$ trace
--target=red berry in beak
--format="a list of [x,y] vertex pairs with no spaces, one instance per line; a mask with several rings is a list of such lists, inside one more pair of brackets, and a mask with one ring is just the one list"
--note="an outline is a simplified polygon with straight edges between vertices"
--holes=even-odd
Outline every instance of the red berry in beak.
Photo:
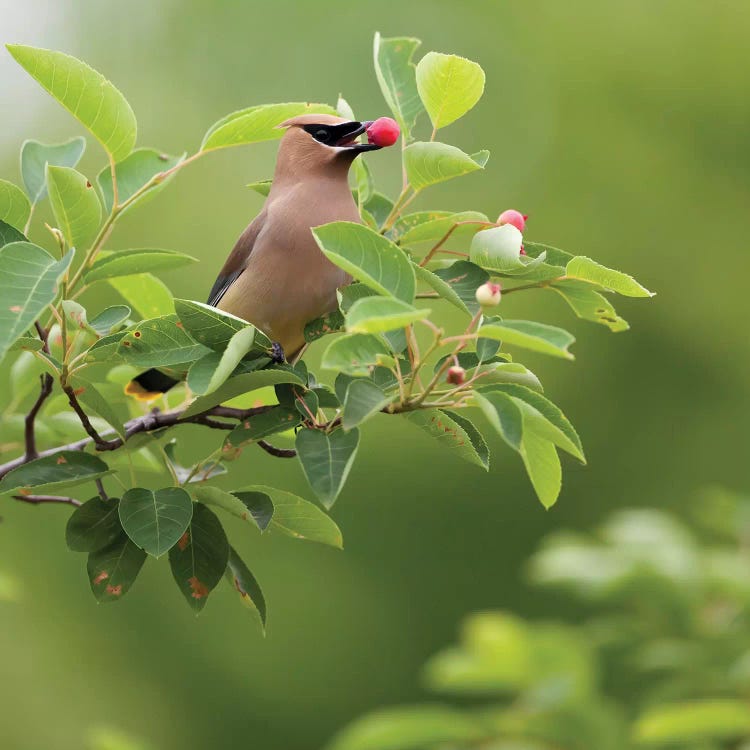
[[500,224],[510,224],[516,227],[519,231],[523,232],[525,227],[526,220],[528,219],[528,216],[522,214],[518,211],[513,209],[509,209],[502,212],[498,218],[497,223]]
[[384,147],[390,146],[396,143],[400,135],[400,129],[398,124],[392,118],[382,117],[371,123],[366,131],[369,143],[379,146]]
[[457,385],[462,385],[465,381],[465,377],[466,373],[464,368],[459,366],[453,366],[448,369],[446,377],[446,381],[450,384]]

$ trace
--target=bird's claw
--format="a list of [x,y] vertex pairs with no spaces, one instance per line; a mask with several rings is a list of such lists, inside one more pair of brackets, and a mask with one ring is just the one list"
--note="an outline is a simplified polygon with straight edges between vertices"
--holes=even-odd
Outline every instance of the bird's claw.
[[285,354],[281,344],[277,342],[273,342],[271,346],[271,355],[272,361],[276,364],[283,364],[286,360]]

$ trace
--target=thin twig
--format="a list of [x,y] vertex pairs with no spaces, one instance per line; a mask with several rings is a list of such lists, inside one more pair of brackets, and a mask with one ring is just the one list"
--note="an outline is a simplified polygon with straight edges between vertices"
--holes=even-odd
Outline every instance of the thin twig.
[[69,403],[79,418],[81,424],[86,432],[93,441],[98,450],[112,450],[120,445],[115,445],[116,441],[110,441],[101,437],[93,425],[78,401],[75,391],[70,385],[66,385],[62,388],[68,397]]
[[297,454],[296,450],[292,449],[284,449],[276,447],[263,440],[258,440],[257,445],[272,456],[283,458],[294,458]]
[[63,504],[72,505],[77,507],[82,505],[82,503],[76,499],[71,497],[47,495],[13,495],[13,499],[22,502],[24,502],[36,505],[49,503],[50,504]]
[[25,418],[25,457],[28,462],[38,457],[38,452],[36,448],[35,425],[36,418],[42,406],[51,393],[53,388],[53,378],[49,373],[40,374],[40,392],[36,401],[28,413]]

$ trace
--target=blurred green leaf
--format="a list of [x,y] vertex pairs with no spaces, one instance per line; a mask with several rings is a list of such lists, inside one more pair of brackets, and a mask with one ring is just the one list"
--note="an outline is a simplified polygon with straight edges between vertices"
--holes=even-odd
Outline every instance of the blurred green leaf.
[[83,124],[101,143],[115,161],[120,161],[131,152],[136,140],[137,125],[134,113],[125,98],[107,79],[87,65],[73,57],[59,52],[20,45],[7,45],[7,49],[17,62],[50,94]]
[[363,225],[350,222],[340,221],[313,228],[313,234],[322,252],[334,263],[378,293],[396,298],[409,304],[413,303],[415,291],[415,279],[411,264],[403,251],[383,236]]
[[121,525],[132,541],[154,557],[159,557],[173,547],[182,537],[190,523],[193,512],[193,504],[187,492],[183,488],[171,487],[157,490],[135,487],[123,493],[118,509]]
[[43,249],[31,243],[25,242],[15,242],[0,247],[0,332],[0,358],[1,360],[11,345],[30,328],[47,306],[56,298],[59,280],[66,272],[73,258],[73,250],[69,251],[62,259],[57,261]]
[[95,456],[79,451],[61,451],[52,455],[37,459],[13,469],[0,480],[0,494],[20,489],[35,490],[41,486],[48,488],[56,488],[71,487],[103,477],[111,472],[107,464]]
[[208,596],[224,575],[229,561],[229,544],[221,523],[214,513],[204,504],[198,503],[194,505],[193,515],[186,532],[169,551],[169,562],[175,580],[189,605],[199,613],[205,605]]
[[247,184],[246,187],[254,191],[264,197],[266,197],[269,195],[272,185],[273,180],[270,179],[266,180],[262,180]]
[[340,336],[334,339],[322,355],[321,366],[325,369],[334,370],[352,375],[368,375],[372,368],[392,359],[387,345],[381,338],[373,334],[367,334],[353,333]]
[[436,130],[450,124],[463,116],[476,105],[484,91],[485,75],[480,65],[463,57],[433,52],[428,52],[419,62],[416,69],[416,82],[420,97]]
[[543,392],[543,388],[537,376],[522,364],[513,362],[491,362],[482,366],[482,371],[490,374],[482,378],[482,382],[486,384],[491,384],[496,382],[513,383],[527,387],[539,392]]
[[121,325],[129,318],[131,311],[129,307],[124,305],[115,305],[110,307],[106,308],[89,321],[89,326],[100,336],[105,336],[110,334],[113,330]]
[[359,430],[353,429],[348,432],[340,429],[327,433],[321,430],[303,428],[297,434],[295,444],[298,458],[310,485],[320,502],[328,509],[332,507],[341,491],[355,459],[359,442]]
[[[118,191],[118,204],[121,205],[130,199],[156,175],[167,171],[184,161],[186,154],[179,156],[172,156],[151,148],[139,148],[129,154],[126,158],[115,165],[115,173]],[[102,194],[106,213],[110,213],[113,206],[113,191],[111,166],[107,166],[97,175],[97,182]],[[137,204],[152,198],[165,187],[174,175],[172,175],[142,194],[120,212],[125,213]]]
[[26,237],[17,229],[4,221],[0,221],[0,248],[8,244],[15,242],[23,242],[27,241]]
[[222,385],[230,376],[240,361],[250,350],[254,344],[255,327],[249,326],[233,334],[222,353],[211,351],[193,363],[188,371],[187,380],[188,387],[197,395],[205,395],[214,391]]
[[146,273],[131,276],[111,278],[106,281],[121,295],[131,308],[137,312],[143,319],[147,319],[174,313],[174,304],[172,294],[161,280],[150,274]]
[[261,588],[252,573],[234,549],[230,546],[228,563],[226,571],[226,578],[238,594],[243,604],[256,614],[261,624],[263,631],[265,631],[266,615],[266,603]]
[[408,412],[404,415],[406,420],[419,427],[436,440],[437,444],[449,449],[457,456],[462,459],[486,469],[488,468],[489,456],[486,445],[480,434],[469,420],[451,412],[442,411],[437,409],[427,409]]
[[116,540],[122,533],[118,512],[119,499],[111,498],[105,501],[98,497],[94,497],[75,509],[68,520],[65,533],[67,546],[70,550],[80,552],[93,552],[107,546]]
[[91,589],[96,599],[100,602],[106,602],[117,601],[128,592],[138,575],[146,559],[146,552],[135,545],[122,530],[114,541],[102,548],[89,553],[87,564],[87,571]]
[[69,246],[83,249],[89,245],[94,238],[101,223],[101,206],[95,190],[86,177],[72,168],[47,166],[47,182],[50,199],[57,226],[62,232]]
[[196,258],[176,251],[161,249],[144,248],[118,251],[99,257],[85,274],[85,279],[87,283],[120,276],[126,276],[148,272],[166,270],[197,262]]
[[26,140],[21,146],[21,171],[25,188],[32,204],[40,201],[47,195],[46,174],[47,164],[55,166],[74,168],[80,160],[86,148],[86,139],[79,136],[59,144],[44,144],[35,140]]
[[475,744],[488,738],[488,731],[470,714],[447,706],[431,705],[416,705],[394,708],[386,708],[369,714],[357,720],[340,732],[326,748],[326,750],[422,750],[439,747],[463,747],[462,743]]
[[521,448],[523,428],[523,416],[518,406],[510,396],[502,392],[482,391],[474,394],[474,399],[486,418],[508,445],[518,452]]
[[504,321],[481,326],[477,332],[483,337],[502,341],[503,345],[507,344],[515,346],[561,358],[574,359],[568,348],[575,340],[572,335],[563,329],[557,327],[531,321],[502,320]]
[[628,330],[629,326],[627,322],[617,315],[613,306],[609,300],[585,282],[577,282],[573,280],[567,280],[554,283],[550,286],[565,300],[579,318],[605,325],[613,332],[618,332]]
[[174,315],[167,316],[143,321],[127,331],[118,344],[117,353],[125,362],[140,367],[152,367],[167,366],[194,362],[209,353],[209,349],[196,341],[187,333]]
[[405,141],[411,140],[411,132],[423,107],[417,90],[416,79],[416,70],[412,57],[421,43],[418,39],[405,37],[384,38],[376,31],[374,39],[374,64],[377,79],[384,98],[400,127]]
[[625,296],[634,297],[650,297],[655,295],[641,285],[632,277],[623,273],[606,267],[584,256],[576,256],[569,261],[566,267],[566,276],[590,282]]
[[298,102],[255,106],[234,112],[221,119],[208,130],[201,145],[201,152],[226,147],[279,139],[286,132],[278,126],[287,119],[309,113],[336,114],[335,110],[324,104],[315,104]]
[[352,333],[378,333],[406,327],[408,325],[418,320],[428,317],[432,310],[426,309],[418,309],[397,299],[382,297],[366,297],[354,303],[346,315],[346,331]]
[[20,188],[14,184],[5,180],[0,179],[0,221],[1,221],[19,231],[22,231],[29,217],[31,208],[29,200]]
[[484,168],[485,153],[470,156],[454,146],[437,142],[415,142],[406,147],[403,153],[405,167],[408,179],[413,188],[418,191],[426,187],[461,176]]
[[355,379],[348,386],[343,404],[342,425],[344,430],[350,430],[362,423],[383,409],[392,400],[378,386],[369,380],[361,379]]
[[560,461],[554,443],[538,433],[525,419],[522,442],[520,452],[529,477],[541,503],[548,509],[555,503],[561,490],[562,476]]

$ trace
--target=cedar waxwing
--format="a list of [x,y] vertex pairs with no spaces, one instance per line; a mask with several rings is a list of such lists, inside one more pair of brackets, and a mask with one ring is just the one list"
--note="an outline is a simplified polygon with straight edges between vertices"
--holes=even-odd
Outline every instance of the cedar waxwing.
[[[371,122],[356,122],[325,114],[308,114],[289,119],[277,127],[287,129],[280,143],[272,186],[263,209],[240,236],[211,289],[207,303],[247,321],[265,333],[279,350],[278,359],[293,358],[305,345],[303,330],[307,323],[337,309],[337,289],[351,282],[351,277],[327,259],[316,244],[310,228],[335,221],[363,222],[348,183],[348,171],[355,158],[362,152],[379,149],[379,145],[358,143],[356,139],[365,132]],[[153,368],[141,374],[127,386],[126,392],[142,400],[150,400],[167,391],[179,381]]]

